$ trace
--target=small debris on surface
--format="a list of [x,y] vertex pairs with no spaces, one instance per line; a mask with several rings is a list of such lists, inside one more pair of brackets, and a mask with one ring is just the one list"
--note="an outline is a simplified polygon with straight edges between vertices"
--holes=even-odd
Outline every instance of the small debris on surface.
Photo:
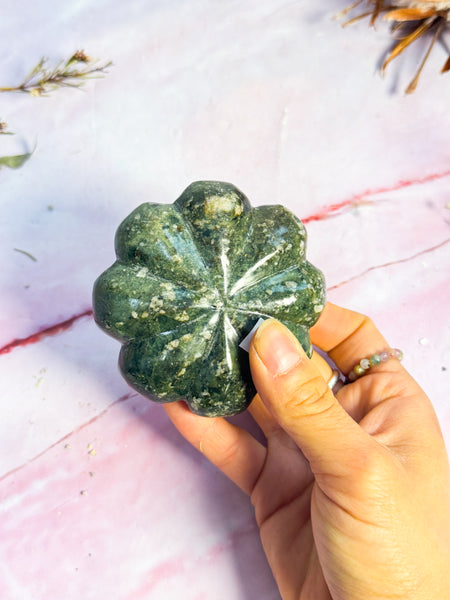
[[428,346],[429,344],[430,343],[428,338],[424,337],[419,339],[419,344],[421,344],[423,346]]
[[41,385],[45,378],[44,376],[47,371],[47,368],[44,367],[40,369],[39,374],[40,375],[35,375],[34,378],[36,379],[35,386],[35,387],[39,387]]
[[22,254],[26,256],[32,260],[32,261],[37,262],[37,258],[35,257],[30,253],[24,250],[17,248],[13,248],[13,250]]
[[87,446],[87,450],[89,455],[91,456],[95,456],[97,453],[98,452],[94,449],[92,444],[90,442]]

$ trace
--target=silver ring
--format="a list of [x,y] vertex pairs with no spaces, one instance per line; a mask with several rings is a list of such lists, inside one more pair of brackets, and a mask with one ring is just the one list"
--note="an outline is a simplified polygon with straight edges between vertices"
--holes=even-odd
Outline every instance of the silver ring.
[[335,370],[333,370],[331,377],[328,382],[327,384],[330,389],[333,390],[333,389],[340,380],[340,375],[339,371]]

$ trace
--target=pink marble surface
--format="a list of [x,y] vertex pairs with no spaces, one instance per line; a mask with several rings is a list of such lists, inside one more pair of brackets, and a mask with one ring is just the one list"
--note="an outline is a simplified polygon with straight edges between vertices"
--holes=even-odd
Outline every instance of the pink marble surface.
[[[381,24],[375,33],[364,22],[344,31],[331,16],[347,2],[262,0],[249,2],[192,0],[146,2],[142,0],[56,3],[51,0],[4,2],[0,43],[1,86],[17,83],[43,54],[56,61],[83,47],[89,55],[115,61],[107,78],[90,82],[83,91],[61,89],[47,98],[0,94],[0,116],[17,135],[0,137],[0,156],[38,145],[35,154],[20,171],[0,170],[0,287],[0,374],[1,386],[0,463],[0,598],[7,600],[113,599],[274,600],[280,597],[264,558],[249,500],[179,437],[160,408],[130,391],[116,370],[118,344],[97,329],[90,314],[92,282],[113,260],[113,234],[120,220],[142,201],[172,202],[190,182],[203,178],[235,182],[255,204],[282,203],[306,221],[309,234],[309,259],[326,273],[329,299],[371,315],[392,344],[405,350],[405,362],[432,399],[450,448],[449,370],[450,158],[449,76],[438,76],[445,50],[437,46],[414,96],[402,95],[420,51],[413,49],[381,79],[375,68],[389,41],[388,30]],[[14,248],[32,253],[36,262]],[[251,428],[249,416],[239,418]]]

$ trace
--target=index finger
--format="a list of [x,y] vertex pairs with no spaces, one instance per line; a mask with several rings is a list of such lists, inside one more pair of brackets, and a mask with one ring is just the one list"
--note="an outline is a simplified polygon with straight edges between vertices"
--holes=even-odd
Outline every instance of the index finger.
[[[370,318],[364,315],[338,306],[328,302],[325,307],[318,321],[310,330],[311,342],[327,353],[345,375],[362,359],[388,348],[386,340],[378,330]],[[392,361],[392,364],[396,363],[398,369],[398,361]]]
[[203,454],[220,470],[246,493],[250,496],[266,460],[266,449],[246,430],[231,423],[222,417],[203,417],[192,413],[183,401],[164,404],[163,406],[169,418],[183,437]]

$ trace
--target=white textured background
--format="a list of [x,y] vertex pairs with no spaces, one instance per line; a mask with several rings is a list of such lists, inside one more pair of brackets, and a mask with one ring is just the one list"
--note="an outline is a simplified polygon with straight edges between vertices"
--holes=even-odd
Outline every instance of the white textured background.
[[[344,30],[331,16],[347,2],[333,1],[229,0],[117,1],[3,0],[0,45],[0,86],[17,84],[43,55],[54,63],[83,48],[90,56],[115,62],[106,78],[89,82],[82,91],[62,88],[44,99],[18,94],[0,94],[0,117],[16,135],[0,137],[0,156],[38,147],[32,157],[20,170],[0,170],[0,578],[0,597],[5,600],[145,600],[269,600],[280,599],[263,555],[249,500],[179,437],[160,408],[133,393],[121,379],[116,367],[118,344],[98,330],[89,315],[93,280],[114,260],[113,237],[117,225],[136,206],[144,201],[171,202],[195,179],[216,179],[234,182],[255,204],[282,203],[305,220],[309,234],[309,259],[325,272],[331,300],[371,315],[392,344],[405,350],[405,364],[431,397],[450,447],[449,344],[450,182],[450,76],[438,75],[446,57],[443,47],[437,45],[414,96],[402,94],[425,47],[421,43],[392,64],[383,80],[376,69],[390,43],[388,28],[381,23],[374,32],[363,22]],[[31,252],[36,262],[13,248]]]

